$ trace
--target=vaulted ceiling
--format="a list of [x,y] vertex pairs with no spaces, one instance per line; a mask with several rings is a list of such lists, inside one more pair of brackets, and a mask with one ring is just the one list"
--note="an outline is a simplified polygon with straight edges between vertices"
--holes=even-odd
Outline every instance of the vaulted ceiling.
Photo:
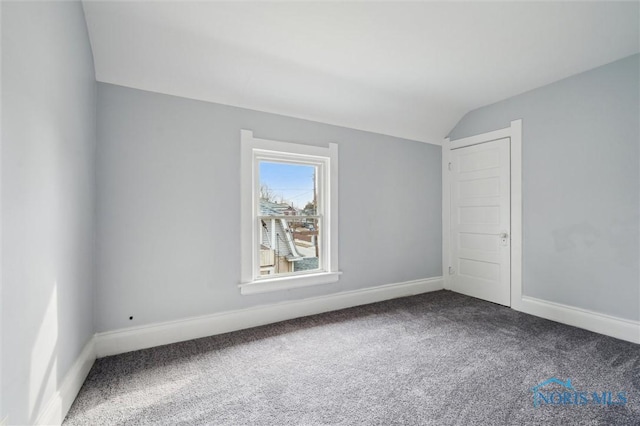
[[96,80],[135,88],[291,116],[422,141],[439,142],[466,112],[639,52],[639,2],[555,2],[373,2],[169,2],[85,1],[84,6],[95,62]]

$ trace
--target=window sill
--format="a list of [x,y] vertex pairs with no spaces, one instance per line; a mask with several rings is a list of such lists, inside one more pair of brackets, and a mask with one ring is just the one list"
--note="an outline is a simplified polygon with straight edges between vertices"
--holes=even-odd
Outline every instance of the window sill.
[[321,273],[304,275],[300,276],[293,276],[268,279],[262,279],[240,284],[239,287],[242,295],[246,295],[270,292],[274,291],[285,290],[302,287],[332,283],[338,281],[342,272],[323,272]]

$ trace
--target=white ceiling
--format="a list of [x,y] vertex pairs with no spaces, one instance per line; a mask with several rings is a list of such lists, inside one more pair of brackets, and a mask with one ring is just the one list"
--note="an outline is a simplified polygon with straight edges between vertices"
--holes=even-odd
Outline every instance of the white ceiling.
[[428,2],[416,3],[392,2],[295,2],[168,2],[84,1],[84,5],[94,57],[97,80],[140,89],[254,109],[422,141],[438,143],[467,111],[486,105],[638,52],[639,50],[639,2],[543,3]]

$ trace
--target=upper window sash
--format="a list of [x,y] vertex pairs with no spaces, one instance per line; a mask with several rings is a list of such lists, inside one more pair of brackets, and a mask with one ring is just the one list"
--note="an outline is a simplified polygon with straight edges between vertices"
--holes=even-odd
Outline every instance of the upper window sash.
[[[318,215],[326,215],[329,211],[330,201],[331,182],[326,179],[328,170],[331,170],[331,158],[319,155],[289,154],[285,152],[264,150],[265,149],[254,149],[252,161],[253,173],[253,184],[252,188],[254,208],[259,214],[259,201],[260,195],[256,190],[260,186],[259,165],[259,161],[278,162],[292,164],[303,164],[316,167],[316,180],[318,183],[316,190],[316,194],[319,201],[316,206]],[[289,145],[298,145],[296,144],[286,144]]]

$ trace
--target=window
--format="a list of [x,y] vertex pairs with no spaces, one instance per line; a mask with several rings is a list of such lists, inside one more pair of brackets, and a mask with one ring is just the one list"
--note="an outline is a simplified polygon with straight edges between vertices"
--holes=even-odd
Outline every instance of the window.
[[259,275],[279,275],[324,270],[325,257],[323,251],[324,245],[321,241],[321,231],[324,214],[324,204],[318,182],[322,181],[323,165],[308,159],[298,160],[303,162],[291,162],[273,159],[271,155],[263,156],[256,156],[258,172],[258,218],[260,227],[258,244],[260,253],[259,266]]
[[338,280],[337,221],[337,143],[322,147],[254,138],[252,131],[242,130],[241,244],[242,250],[242,280],[240,286],[242,295],[334,282]]

